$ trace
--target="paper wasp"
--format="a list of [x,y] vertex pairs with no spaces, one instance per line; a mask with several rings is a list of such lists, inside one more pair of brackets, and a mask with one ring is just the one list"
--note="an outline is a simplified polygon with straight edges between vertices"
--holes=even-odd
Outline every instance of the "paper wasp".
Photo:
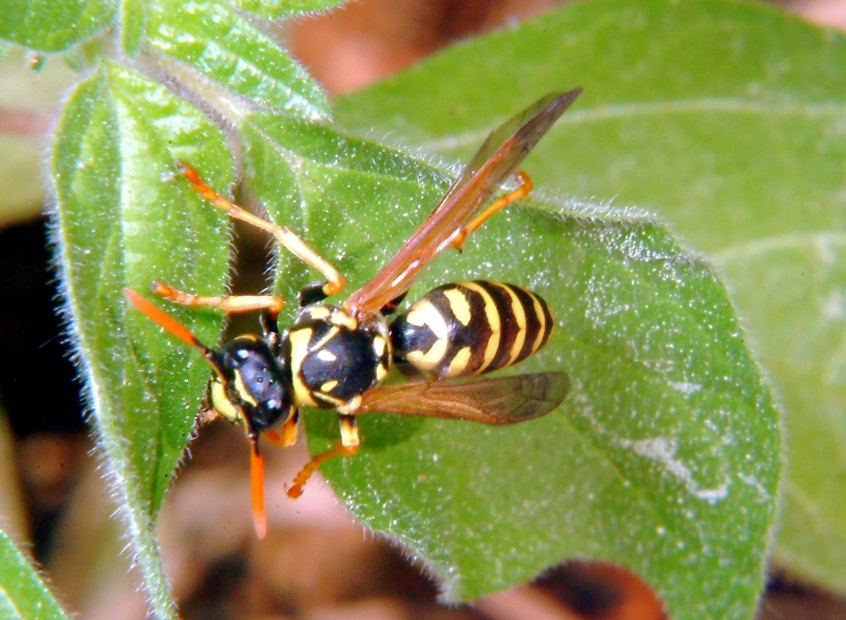
[[[286,227],[273,224],[247,212],[210,188],[190,165],[179,163],[179,172],[200,196],[232,216],[268,232],[282,245],[326,278],[306,286],[299,295],[300,309],[293,327],[280,333],[277,322],[283,299],[272,296],[207,297],[184,292],[154,281],[151,292],[169,301],[189,306],[211,306],[227,313],[262,311],[265,318],[261,335],[242,335],[214,350],[202,344],[184,327],[133,290],[123,289],[130,303],[165,330],[200,351],[214,372],[209,391],[212,408],[227,420],[244,425],[251,448],[252,511],[256,530],[261,538],[266,530],[263,493],[263,464],[259,449],[259,435],[285,447],[295,443],[301,406],[335,409],[339,416],[341,441],[328,451],[314,456],[295,478],[287,494],[298,498],[307,479],[325,459],[356,454],[360,441],[355,416],[371,412],[466,420],[489,424],[512,424],[547,414],[560,404],[569,389],[569,378],[561,371],[457,381],[451,378],[485,373],[514,364],[544,346],[555,324],[547,304],[540,297],[517,286],[490,281],[463,282],[444,285],[431,291],[390,322],[385,318],[396,310],[420,270],[444,249],[460,249],[467,236],[498,211],[528,194],[532,184],[526,175],[516,172],[517,187],[488,204],[499,187],[580,93],[581,89],[546,96],[492,132],[426,219],[379,272],[338,306],[323,301],[343,289],[345,281],[339,272]],[[419,378],[399,385],[381,385],[394,363],[414,370]]]

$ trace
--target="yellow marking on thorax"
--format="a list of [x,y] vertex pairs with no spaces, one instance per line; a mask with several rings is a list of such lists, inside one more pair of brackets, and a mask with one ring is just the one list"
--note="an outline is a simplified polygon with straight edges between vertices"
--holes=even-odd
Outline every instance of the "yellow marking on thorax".
[[325,349],[322,349],[317,352],[317,358],[325,362],[333,362],[337,360],[337,356],[330,351]]
[[332,324],[341,327],[348,329],[349,331],[353,331],[357,330],[359,325],[357,320],[353,316],[342,310],[338,309],[332,315],[330,320]]
[[384,380],[388,373],[391,360],[389,349],[390,345],[389,341],[378,333],[373,340],[373,349],[376,356],[379,361],[375,368],[375,378],[377,383],[380,383]]
[[295,401],[298,405],[303,404],[311,406],[317,406],[316,401],[312,397],[311,392],[302,380],[301,372],[303,360],[309,351],[308,345],[313,333],[311,329],[295,329],[290,333],[289,338],[291,349],[291,365],[292,381]]
[[326,306],[316,306],[309,309],[308,314],[311,319],[319,321],[328,318],[331,312],[330,308]]
[[325,345],[330,341],[337,336],[340,331],[339,327],[333,325],[333,326],[329,328],[323,338],[322,338],[317,342],[312,345],[309,349],[311,351],[317,351],[319,352],[324,349]]
[[375,335],[373,341],[373,349],[375,354],[377,358],[381,359],[384,355],[387,347],[387,342],[385,338],[380,335]]
[[311,395],[317,400],[319,400],[327,404],[332,408],[336,408],[343,404],[343,400],[321,391],[316,391]]
[[331,380],[326,382],[320,386],[320,391],[326,393],[330,393],[338,384],[338,380]]

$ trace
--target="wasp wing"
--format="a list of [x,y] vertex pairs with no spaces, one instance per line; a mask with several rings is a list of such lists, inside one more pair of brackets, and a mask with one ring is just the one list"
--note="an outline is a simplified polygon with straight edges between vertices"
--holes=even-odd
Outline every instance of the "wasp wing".
[[479,203],[488,202],[500,184],[515,171],[522,161],[557,120],[563,114],[582,91],[578,88],[564,93],[554,93],[547,95],[510,119],[491,133],[471,160],[462,170],[433,212],[459,195],[467,192],[480,194]]
[[464,168],[431,213],[375,277],[349,297],[345,304],[346,308],[360,318],[367,318],[408,290],[417,272],[448,246],[456,234],[469,222],[480,208],[488,203],[503,181],[516,170],[526,156],[581,92],[581,88],[566,92],[547,95],[491,133],[477,153]]
[[467,420],[487,424],[508,424],[520,422],[548,414],[561,403],[569,390],[570,384],[568,374],[561,372],[548,372],[462,381],[435,381],[376,387],[364,393],[361,405],[355,415],[373,412],[403,415]]

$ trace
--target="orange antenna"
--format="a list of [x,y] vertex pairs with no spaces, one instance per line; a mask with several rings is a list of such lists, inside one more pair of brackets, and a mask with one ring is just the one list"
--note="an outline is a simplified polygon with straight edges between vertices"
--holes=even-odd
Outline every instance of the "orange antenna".
[[[197,339],[187,328],[165,313],[135,291],[129,288],[124,288],[123,293],[127,300],[139,311],[166,331],[185,343],[199,350],[222,378],[223,374],[216,360],[214,351],[202,344]],[[263,460],[259,451],[257,434],[249,428],[249,421],[245,419],[250,445],[251,501],[254,526],[258,538],[262,539],[266,536],[267,524],[264,502],[264,473]]]
[[250,452],[251,456],[250,461],[251,487],[251,501],[253,521],[256,534],[259,539],[265,539],[267,528],[267,522],[264,504],[264,474],[263,459],[259,451],[258,444],[258,437],[250,437],[251,448]]
[[201,351],[207,359],[211,353],[210,349],[198,341],[196,337],[185,327],[174,319],[163,312],[135,291],[129,288],[124,288],[123,293],[127,300],[138,310],[169,333],[191,346]]

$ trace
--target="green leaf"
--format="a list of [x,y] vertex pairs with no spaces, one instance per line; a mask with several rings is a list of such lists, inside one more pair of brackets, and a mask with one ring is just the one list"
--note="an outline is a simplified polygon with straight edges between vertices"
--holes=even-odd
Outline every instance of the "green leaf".
[[0,617],[10,620],[62,620],[68,617],[58,604],[32,564],[17,548],[5,532],[0,531]]
[[[359,457],[329,464],[324,471],[350,509],[367,525],[393,534],[443,575],[452,598],[470,598],[530,578],[548,566],[571,557],[602,558],[630,566],[656,588],[673,618],[751,617],[760,587],[779,474],[780,434],[771,396],[748,350],[728,297],[708,265],[680,247],[660,224],[627,211],[539,197],[498,216],[471,237],[462,255],[440,256],[414,288],[412,296],[450,280],[482,276],[516,282],[544,294],[557,314],[560,328],[546,349],[518,369],[567,370],[574,390],[561,409],[542,419],[500,430],[463,423],[372,416],[361,421],[365,444]],[[72,95],[59,123],[53,161],[65,284],[104,447],[155,611],[160,617],[174,616],[150,527],[185,441],[209,372],[195,352],[168,337],[123,302],[119,289],[127,284],[141,291],[156,277],[190,291],[214,294],[223,290],[226,242],[221,217],[168,174],[177,158],[194,162],[214,187],[225,191],[232,175],[221,137],[196,110],[132,73],[107,64]],[[626,93],[613,84],[632,57],[666,65],[669,55],[654,52],[655,32],[693,33],[716,45],[691,11],[724,5],[726,22],[750,9],[735,4],[692,3],[683,7],[653,1],[639,5],[600,2],[578,5],[509,31],[455,48],[409,73],[341,104],[350,125],[369,129],[377,119],[405,135],[464,160],[496,124],[551,88],[575,86],[586,75],[601,79],[609,103]],[[429,211],[451,179],[445,165],[280,115],[250,115],[242,119],[247,180],[276,219],[290,225],[349,277],[348,293],[367,280]],[[619,141],[620,120],[638,106],[608,110],[587,96],[550,134],[525,166],[545,186],[586,183],[605,174],[607,192],[617,194],[613,181],[643,181],[633,158],[596,157],[603,144]],[[220,83],[240,85],[239,55],[256,48],[231,35],[232,15],[199,1],[172,18],[148,12],[148,36]],[[167,310],[211,345],[221,324],[214,312]],[[320,449],[338,434],[332,415],[310,414],[312,449]],[[296,290],[317,274],[286,258],[282,289]],[[667,79],[668,101],[701,82],[690,74],[682,84]],[[216,16],[228,27],[212,36],[190,28]],[[632,104],[644,104],[664,83],[657,81],[652,90],[631,88]],[[622,136],[654,136],[638,116]],[[275,96],[260,78],[241,92]],[[187,28],[185,38],[159,31],[162,25]],[[312,108],[292,106],[295,113],[315,118]],[[711,88],[728,88],[715,77]]]
[[[160,0],[146,7],[148,45],[163,54],[188,65],[200,73],[261,107],[316,119],[328,117],[328,105],[321,89],[285,51],[237,12],[222,3],[211,0],[197,0],[187,3],[182,0]],[[194,85],[209,101],[219,97],[208,84],[198,83]],[[239,123],[238,112],[226,109],[227,115],[235,115],[234,122]],[[232,100],[227,107],[237,109],[238,103]]]
[[144,40],[146,28],[146,14],[144,7],[148,4],[143,0],[122,0],[120,7],[120,29],[121,47],[130,58],[136,57]]
[[[554,42],[548,33],[579,32],[615,3],[578,5],[488,40],[486,46],[460,49],[365,95],[367,99],[397,105],[399,92],[410,102],[424,94],[413,85],[427,82],[427,74],[466,84],[471,92],[504,92],[503,82],[520,79],[524,88],[537,89],[619,65],[614,59],[639,58],[638,71],[623,71],[611,79],[583,83],[594,111],[565,119],[576,124],[563,140],[585,147],[539,163],[535,176],[541,183],[580,195],[605,197],[658,209],[698,248],[712,253],[727,278],[764,362],[786,405],[791,457],[775,554],[778,560],[801,576],[846,592],[846,504],[844,500],[843,427],[846,408],[846,367],[840,341],[846,319],[841,304],[846,291],[842,250],[846,213],[842,182],[846,152],[841,124],[846,98],[840,68],[846,61],[846,38],[820,30],[763,7],[731,3],[687,3],[673,7],[657,1],[618,10],[593,36],[604,44],[596,55],[584,55],[585,40],[563,37]],[[496,67],[495,48],[509,41],[526,40],[545,42],[519,52],[527,64],[542,63],[546,54],[572,59],[565,65],[537,75],[530,72],[505,72]],[[438,134],[451,109],[430,110],[428,115],[408,115],[397,131],[412,133],[407,123],[420,123],[416,133]],[[676,33],[656,46],[654,32]],[[476,138],[471,133],[452,143],[461,145]],[[403,117],[389,108],[386,119]],[[349,121],[364,125],[355,115]]]
[[585,86],[583,101],[560,121],[567,128],[544,139],[528,163],[533,179],[544,190],[657,210],[698,250],[710,253],[724,274],[759,355],[785,406],[789,459],[774,553],[777,562],[803,578],[846,593],[846,460],[842,457],[846,438],[846,368],[843,345],[846,287],[843,250],[846,207],[843,186],[846,141],[844,135],[846,40],[840,33],[821,30],[760,4],[702,1],[676,3],[653,0],[634,4],[611,1],[574,4],[512,29],[457,47],[364,92],[339,101],[335,114],[342,125],[404,136],[454,158],[467,158],[493,122],[533,97],[555,87]]
[[327,10],[342,4],[345,0],[235,0],[235,4],[241,9],[267,19],[280,19],[297,16],[308,15]]
[[[412,290],[411,298],[449,280],[480,277],[524,284],[548,299],[561,325],[547,347],[519,370],[566,370],[573,379],[573,392],[560,410],[542,419],[500,430],[464,423],[374,416],[361,421],[364,444],[358,457],[327,464],[322,470],[356,518],[374,529],[392,534],[443,576],[449,598],[467,600],[533,577],[545,568],[573,556],[600,558],[630,566],[656,587],[674,617],[749,617],[761,585],[764,553],[777,493],[779,438],[778,419],[771,397],[747,348],[727,294],[708,266],[681,249],[662,227],[650,220],[622,211],[550,200],[534,200],[493,219],[470,238],[462,255],[440,256]],[[368,279],[426,215],[450,182],[446,171],[406,153],[270,115],[253,117],[245,134],[250,184],[273,215],[293,224],[349,278],[349,292]],[[332,416],[311,414],[312,449],[323,450],[338,433]],[[299,286],[310,277],[292,269],[286,286]],[[566,124],[553,129],[549,139],[567,135]]]
[[[163,619],[174,615],[151,527],[186,443],[202,398],[208,370],[198,353],[173,345],[160,329],[126,303],[120,291],[125,285],[145,294],[154,278],[184,288],[221,294],[227,273],[227,230],[225,217],[203,203],[185,182],[172,178],[176,160],[192,161],[217,187],[226,188],[232,179],[231,162],[220,133],[203,114],[159,85],[117,66],[105,62],[95,74],[77,87],[65,106],[57,128],[52,155],[52,175],[58,203],[56,232],[60,245],[60,263],[74,337],[84,365],[90,407],[95,416],[98,438],[106,457],[113,486],[155,612]],[[214,313],[186,312],[171,307],[167,311],[181,321],[204,342],[215,343],[222,319]]]
[[[379,213],[383,203],[406,207],[431,202],[431,188],[446,182],[443,170],[397,150],[392,150],[376,143],[345,138],[330,128],[267,114],[252,116],[243,128],[245,164],[248,182],[273,221],[283,222],[303,236],[319,253],[330,260],[348,279],[347,293],[364,283],[390,256],[386,241],[394,231],[386,228],[381,234],[368,234],[373,213]],[[282,252],[283,267],[278,270],[278,287],[287,298],[294,298],[302,285],[316,277],[314,273]],[[411,230],[408,226],[420,222],[413,211],[404,214],[406,229],[397,234],[407,234]],[[293,320],[294,308],[286,309],[288,319]]]
[[[732,241],[714,255],[734,290],[738,304],[748,318],[749,328],[768,371],[778,384],[780,397],[788,412],[786,435],[790,450],[775,550],[775,560],[806,580],[846,593],[846,569],[843,565],[846,550],[846,465],[843,457],[846,438],[846,352],[843,336],[846,325],[846,233],[830,220],[815,230],[804,227],[767,232],[755,231],[746,243]],[[832,208],[836,205],[835,184],[828,184],[818,189],[831,192],[827,199],[818,204],[832,216]],[[757,213],[777,217],[788,210],[782,203],[783,212],[771,202],[766,206],[758,204]],[[825,164],[819,161],[817,167],[801,165],[808,175],[815,176]],[[821,152],[841,151],[838,157],[846,156],[844,146],[832,144]],[[797,194],[797,204],[804,204]]]
[[60,52],[90,38],[107,28],[111,21],[115,6],[111,0],[84,0],[72,2],[46,2],[35,0],[6,0],[3,4],[0,26],[0,39],[4,39],[25,47],[42,52]]

